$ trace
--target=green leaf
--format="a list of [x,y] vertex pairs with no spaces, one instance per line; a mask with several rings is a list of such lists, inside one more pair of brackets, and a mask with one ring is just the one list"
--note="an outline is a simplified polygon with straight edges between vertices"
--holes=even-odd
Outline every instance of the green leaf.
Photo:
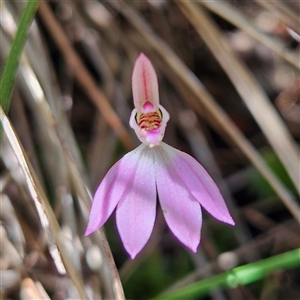
[[8,113],[9,108],[11,100],[11,96],[13,89],[16,75],[20,59],[27,37],[32,21],[36,13],[39,4],[39,0],[29,0],[26,5],[22,14],[19,25],[8,56],[1,79],[0,84],[0,103],[5,113]]
[[235,288],[239,285],[245,285],[256,281],[262,279],[278,269],[284,269],[295,268],[300,265],[300,249],[296,249],[291,251],[256,262],[234,268],[234,269],[197,282],[168,293],[163,294],[153,299],[189,299],[192,297],[199,297],[207,294],[213,289],[222,287],[231,288]]

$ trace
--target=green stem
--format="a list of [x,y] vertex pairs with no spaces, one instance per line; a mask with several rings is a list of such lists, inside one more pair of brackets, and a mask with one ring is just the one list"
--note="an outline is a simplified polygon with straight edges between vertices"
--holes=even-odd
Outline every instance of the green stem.
[[32,21],[34,17],[37,10],[39,4],[39,0],[28,0],[28,1],[22,14],[18,28],[14,39],[12,43],[10,52],[7,59],[3,72],[0,83],[0,103],[5,113],[8,113],[9,108],[10,104],[11,96],[18,67],[20,58],[25,44],[30,27]]
[[240,285],[245,285],[261,279],[278,269],[285,269],[298,267],[300,264],[300,249],[296,249],[279,255],[235,268],[234,269],[200,281],[170,292],[160,295],[154,299],[188,299],[192,297],[199,297],[208,294],[211,290],[219,287],[234,288]]

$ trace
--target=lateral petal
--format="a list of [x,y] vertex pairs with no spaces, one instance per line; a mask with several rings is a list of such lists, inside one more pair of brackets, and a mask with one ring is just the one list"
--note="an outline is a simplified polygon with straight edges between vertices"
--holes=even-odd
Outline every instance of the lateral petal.
[[155,174],[153,156],[153,151],[146,145],[139,157],[135,171],[132,175],[122,198],[117,207],[116,216],[117,227],[121,237],[121,239],[126,250],[130,255],[132,259],[141,251],[149,239],[153,229],[156,215],[156,197]]
[[202,223],[202,217],[200,204],[196,200],[178,174],[167,152],[160,146],[154,148],[155,152],[156,183],[157,187],[160,204],[166,221],[170,229],[173,233],[180,241],[194,252],[196,252],[200,241],[200,234]]
[[233,225],[235,224],[229,212],[225,202],[217,186],[205,169],[191,156],[172,147],[164,143],[161,144],[161,145],[169,155],[172,161],[174,167],[177,173],[193,195],[202,206],[215,218],[223,222]]
[[158,84],[156,73],[149,59],[142,53],[138,57],[136,61],[133,69],[132,80],[132,86],[134,105],[138,111],[142,111],[143,107],[146,102],[150,102],[153,106],[149,111],[155,111],[158,107],[159,103],[159,99]]
[[141,145],[121,158],[116,164],[112,166],[103,179],[95,193],[92,204],[89,218],[89,222],[86,230],[85,235],[88,235],[95,231],[103,225],[112,213],[115,208],[117,204],[122,198],[125,190],[127,186],[130,182],[133,175],[137,167],[138,158],[145,147],[142,143]]

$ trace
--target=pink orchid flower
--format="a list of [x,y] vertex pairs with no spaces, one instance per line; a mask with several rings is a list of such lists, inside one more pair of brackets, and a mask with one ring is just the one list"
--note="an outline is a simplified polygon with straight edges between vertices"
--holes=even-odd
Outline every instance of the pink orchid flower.
[[134,106],[130,119],[130,125],[135,131],[142,144],[119,160],[108,172],[99,186],[95,194],[91,209],[89,223],[84,235],[89,235],[104,224],[116,207],[116,223],[123,245],[133,260],[149,240],[153,229],[156,216],[157,195],[167,224],[175,236],[187,247],[196,253],[200,240],[200,233],[202,222],[201,206],[213,216],[220,221],[233,225],[235,224],[216,185],[204,168],[192,157],[162,142],[166,126],[169,119],[169,113],[159,103],[158,83],[155,71],[150,61],[144,54],[140,54],[135,63],[132,78],[132,83]]

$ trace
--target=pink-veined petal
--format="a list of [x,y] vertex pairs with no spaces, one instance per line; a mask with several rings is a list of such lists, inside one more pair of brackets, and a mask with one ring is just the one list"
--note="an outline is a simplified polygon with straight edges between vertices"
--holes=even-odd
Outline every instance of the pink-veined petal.
[[170,158],[167,153],[162,147],[159,146],[152,149],[155,151],[156,169],[156,182],[160,204],[166,221],[170,229],[173,233],[180,241],[194,252],[196,252],[200,241],[200,234],[202,223],[202,217],[200,204],[195,199],[177,173]]
[[112,166],[103,179],[95,193],[91,208],[88,225],[86,230],[85,235],[88,235],[95,231],[103,225],[112,213],[118,203],[121,199],[126,188],[136,170],[137,166],[137,162],[140,155],[142,151],[145,146],[143,144],[138,147],[121,158],[116,164]]
[[[142,53],[138,57],[136,61],[133,69],[132,80],[132,86],[134,105],[138,111],[142,111],[143,106],[146,102],[150,102],[153,106],[153,111],[157,110],[159,103],[159,98],[158,85],[156,73],[149,59]],[[147,107],[147,112],[149,109],[149,104]]]
[[235,224],[229,212],[225,202],[217,186],[205,169],[191,156],[172,147],[164,143],[160,144],[167,152],[172,161],[177,173],[181,178],[190,191],[200,204],[215,218],[223,222],[233,225]]
[[128,184],[122,198],[117,207],[116,216],[117,227],[121,237],[124,246],[126,250],[130,255],[132,259],[141,251],[149,239],[153,229],[156,215],[156,197],[155,174],[153,157],[153,153],[149,147],[145,146],[145,147],[140,155],[137,163],[137,167]]

